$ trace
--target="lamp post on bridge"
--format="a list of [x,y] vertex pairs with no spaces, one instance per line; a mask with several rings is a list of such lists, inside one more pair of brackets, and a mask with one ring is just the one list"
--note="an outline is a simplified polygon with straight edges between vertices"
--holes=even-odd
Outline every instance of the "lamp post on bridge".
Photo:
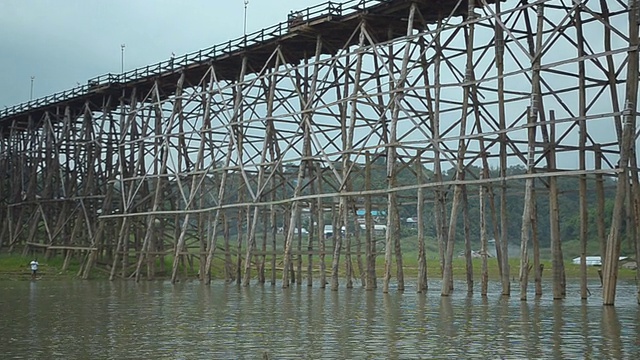
[[244,0],[244,34],[246,37],[247,29],[247,10],[249,2],[249,0]]
[[124,72],[124,54],[126,45],[124,43],[122,44],[121,45],[121,74],[125,73]]
[[31,76],[30,91],[30,96],[29,101],[32,101],[33,97],[33,92],[35,76]]

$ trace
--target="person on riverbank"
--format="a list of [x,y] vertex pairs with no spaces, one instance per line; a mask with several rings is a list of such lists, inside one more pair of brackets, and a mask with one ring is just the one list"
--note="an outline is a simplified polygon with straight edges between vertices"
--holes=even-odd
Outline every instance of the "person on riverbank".
[[35,280],[36,278],[39,264],[37,260],[37,258],[36,258],[30,262],[31,276],[32,280]]

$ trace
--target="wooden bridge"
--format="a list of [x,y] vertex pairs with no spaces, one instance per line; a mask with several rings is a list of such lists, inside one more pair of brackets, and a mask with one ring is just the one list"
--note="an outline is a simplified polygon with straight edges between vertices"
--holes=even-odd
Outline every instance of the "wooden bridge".
[[[542,294],[539,237],[549,238],[553,260],[553,298],[564,298],[566,284],[560,235],[558,178],[572,178],[580,195],[580,241],[586,250],[587,239],[598,239],[604,262],[604,304],[613,304],[622,229],[632,236],[639,259],[640,188],[636,155],[637,136],[638,36],[637,1],[534,0],[529,1],[449,0],[357,0],[330,2],[289,14],[277,25],[221,44],[128,72],[98,76],[73,89],[0,110],[0,249],[60,253],[80,260],[84,279],[96,268],[108,271],[111,278],[152,278],[166,272],[176,282],[184,269],[195,267],[202,281],[210,282],[212,270],[220,262],[224,276],[249,286],[255,270],[258,282],[275,281],[280,272],[282,287],[305,279],[336,290],[342,278],[350,288],[357,279],[369,290],[377,286],[376,258],[384,251],[383,291],[389,291],[392,266],[396,269],[397,288],[404,290],[403,253],[400,212],[412,211],[417,225],[418,291],[427,290],[426,237],[436,238],[442,270],[442,295],[450,295],[455,237],[465,238],[468,265],[471,261],[471,243],[487,253],[489,239],[495,238],[503,293],[509,296],[512,276],[508,263],[507,191],[518,186],[524,199],[521,226],[520,298],[526,299],[529,272],[532,268],[536,295]],[[603,179],[616,179],[613,212],[605,212]],[[549,200],[549,214],[537,213],[535,203],[540,196]],[[587,203],[587,184],[597,189],[595,203]],[[549,217],[550,229],[537,229],[537,218]],[[587,297],[586,264],[583,260],[582,297]],[[479,222],[479,235],[471,236],[469,223]],[[525,173],[509,174],[509,166],[524,166]],[[479,208],[480,219],[469,219],[469,208]],[[426,232],[427,215],[435,220],[432,234]],[[375,225],[386,226],[382,239],[376,239]],[[597,234],[588,234],[588,221],[597,222]],[[328,223],[336,230],[329,240],[323,232]],[[468,283],[473,287],[473,271],[467,268]],[[381,219],[372,217],[374,210],[385,214]],[[486,276],[482,276],[482,292],[486,292]]]

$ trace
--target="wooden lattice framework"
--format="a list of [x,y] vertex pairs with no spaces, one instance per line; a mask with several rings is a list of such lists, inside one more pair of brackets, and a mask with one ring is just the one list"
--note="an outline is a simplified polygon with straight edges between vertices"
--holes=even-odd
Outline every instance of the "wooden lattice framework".
[[[338,289],[338,279],[346,279],[349,288],[358,275],[368,290],[376,286],[375,253],[384,247],[383,290],[388,291],[394,266],[398,290],[404,290],[398,208],[403,202],[402,192],[415,192],[420,248],[418,291],[427,287],[423,207],[434,208],[440,254],[443,270],[442,295],[451,293],[451,268],[457,220],[470,207],[480,206],[483,254],[490,236],[496,239],[504,295],[511,293],[506,244],[506,190],[510,181],[525,179],[520,279],[522,299],[526,299],[530,235],[536,247],[536,216],[550,216],[554,275],[554,298],[564,298],[565,284],[557,208],[557,178],[578,177],[583,200],[588,180],[601,184],[604,176],[618,179],[611,227],[604,229],[603,190],[598,186],[598,231],[604,257],[604,304],[614,304],[621,220],[626,216],[637,239],[640,203],[635,145],[638,72],[638,11],[636,1],[574,0],[505,1],[363,0],[339,4],[330,2],[289,16],[288,21],[228,43],[123,74],[111,74],[90,80],[85,86],[0,111],[0,175],[0,247],[14,249],[40,248],[82,258],[81,276],[88,277],[92,269],[108,269],[112,278],[155,277],[157,259],[172,255],[171,280],[176,281],[188,263],[199,257],[200,278],[208,283],[215,254],[224,256],[226,276],[248,286],[255,264],[260,282],[266,281],[265,269],[271,268],[271,283],[276,283],[276,268],[282,268],[282,286],[302,281],[302,255],[306,255],[308,285],[313,284],[314,261],[319,261],[319,285]],[[336,232],[332,242],[325,241],[324,226],[329,221],[334,229],[349,228],[357,208],[365,208],[365,231]],[[374,244],[372,209],[385,209],[387,219],[384,246]],[[386,167],[387,180],[383,185],[370,182],[370,170],[377,165]],[[549,197],[550,214],[535,214],[535,198]],[[581,238],[586,243],[587,202],[581,201]],[[413,184],[399,184],[395,174],[409,170],[416,176]],[[516,163],[527,167],[526,175],[510,176],[505,170]],[[536,294],[541,292],[538,250],[534,250]],[[309,236],[301,236],[301,214],[309,218]],[[453,181],[442,176],[449,168],[457,169]],[[352,181],[364,177],[364,188],[353,189]],[[500,168],[500,176],[490,177],[489,167]],[[466,251],[470,252],[468,229],[465,225]],[[485,227],[487,217],[493,217],[491,230]],[[487,293],[484,273],[482,291]]]

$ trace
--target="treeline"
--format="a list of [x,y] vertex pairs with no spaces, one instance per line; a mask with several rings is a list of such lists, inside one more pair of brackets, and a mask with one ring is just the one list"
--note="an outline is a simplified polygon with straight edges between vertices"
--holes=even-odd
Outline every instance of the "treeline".
[[[559,199],[560,239],[564,241],[578,239],[580,219],[579,209],[580,195],[577,190],[579,179],[575,176],[563,176],[558,178]],[[525,178],[505,181],[506,193],[506,207],[508,240],[513,243],[518,243],[520,239],[522,216],[524,204]],[[370,185],[367,190],[365,179],[365,165],[353,164],[347,191],[382,190],[387,188],[387,170],[384,157],[373,160],[369,167]],[[545,246],[549,244],[549,204],[548,177],[542,177],[535,180],[538,237],[541,245]],[[282,173],[276,176],[277,184],[265,197],[266,201],[273,199],[287,199],[292,197],[296,186],[298,168],[290,165],[285,165]],[[254,174],[244,178],[237,173],[229,173],[227,180],[227,188],[221,203],[230,204],[247,201],[248,196],[244,185],[247,179],[254,186],[258,183]],[[480,238],[479,185],[467,185],[469,219],[472,241]],[[174,210],[184,208],[181,194],[188,197],[190,181],[184,179],[182,183],[183,189],[179,190],[176,182],[165,183],[164,208]],[[207,176],[201,185],[197,199],[201,207],[215,207],[220,203],[217,198],[219,183],[218,176]],[[405,223],[407,218],[417,218],[417,189],[399,191],[399,211],[401,222]],[[596,178],[590,175],[587,179],[587,201],[589,208],[588,235],[590,239],[595,241],[597,237],[596,220]],[[434,210],[435,187],[429,187],[426,192],[426,203],[424,207],[424,214],[426,234],[435,237],[436,229]],[[417,182],[417,170],[414,166],[398,164],[396,185],[400,187],[405,186],[415,186]],[[604,176],[605,200],[605,224],[608,228],[611,218],[615,180]],[[502,182],[492,182],[492,189],[498,224],[497,229],[500,234],[500,220],[502,186]],[[339,185],[330,171],[326,170],[322,177],[324,193],[339,193]],[[372,196],[373,209],[386,213],[387,201],[386,194]],[[304,179],[302,195],[313,195],[315,186],[311,180],[315,176],[310,172]],[[450,212],[453,185],[441,187],[446,200],[447,216]],[[527,173],[524,166],[510,166],[505,175],[510,177]],[[477,167],[468,167],[466,180],[478,179],[482,170]],[[486,213],[488,238],[494,238],[492,214]],[[427,184],[435,180],[434,173],[423,167],[423,182]],[[463,221],[462,211],[458,217],[457,238],[463,239]],[[442,174],[444,183],[455,178],[455,169],[449,169]],[[500,172],[498,168],[492,168],[489,173],[491,178],[499,178]],[[357,208],[363,209],[364,198],[353,199]],[[331,223],[331,214],[325,209],[325,223]],[[486,211],[490,212],[489,197],[485,195]],[[291,204],[285,202],[280,205],[280,212]],[[334,164],[335,171],[342,172],[341,164]],[[236,218],[235,211],[229,216]],[[325,199],[325,206],[330,202]]]
[[[560,233],[561,241],[579,239],[580,221],[579,207],[580,195],[578,191],[579,178],[575,176],[558,176]],[[506,194],[507,232],[510,242],[518,243],[520,239],[524,203],[525,179],[511,179],[505,182]],[[535,186],[538,235],[541,245],[548,245],[550,228],[548,178],[542,177],[535,179]],[[472,240],[480,238],[480,222],[479,185],[467,185],[468,207]],[[596,240],[597,236],[596,220],[597,215],[596,202],[596,178],[590,175],[587,179],[587,194],[586,198],[589,210],[588,232],[589,240]],[[399,192],[401,206],[399,210],[401,219],[416,218],[417,189]],[[604,177],[605,199],[605,226],[609,228],[614,200],[613,196],[616,182],[613,178]],[[427,202],[424,208],[424,217],[427,234],[436,234],[434,207],[434,191],[427,191]],[[397,186],[416,185],[416,168],[402,167],[397,176]],[[382,166],[371,166],[371,176],[373,187],[379,189],[386,187],[386,168]],[[502,184],[494,181],[492,188],[498,224],[498,232],[500,232],[500,198],[502,191]],[[506,172],[507,176],[521,175],[526,174],[526,168],[522,166],[510,166]],[[482,168],[470,167],[466,176],[466,180],[479,179]],[[447,215],[450,214],[451,200],[453,196],[453,186],[443,188],[447,202]],[[486,214],[488,238],[494,237],[492,218],[491,214]],[[455,169],[450,169],[443,174],[443,182],[455,179]],[[458,219],[457,236],[462,241],[463,218],[461,212]],[[353,182],[354,190],[364,189],[364,180],[356,177]],[[498,168],[490,169],[490,178],[499,178],[500,172]],[[424,168],[423,176],[430,180],[434,179],[432,172]],[[376,202],[382,206],[386,206],[386,197],[379,197]],[[490,211],[488,196],[485,196],[486,211]]]

